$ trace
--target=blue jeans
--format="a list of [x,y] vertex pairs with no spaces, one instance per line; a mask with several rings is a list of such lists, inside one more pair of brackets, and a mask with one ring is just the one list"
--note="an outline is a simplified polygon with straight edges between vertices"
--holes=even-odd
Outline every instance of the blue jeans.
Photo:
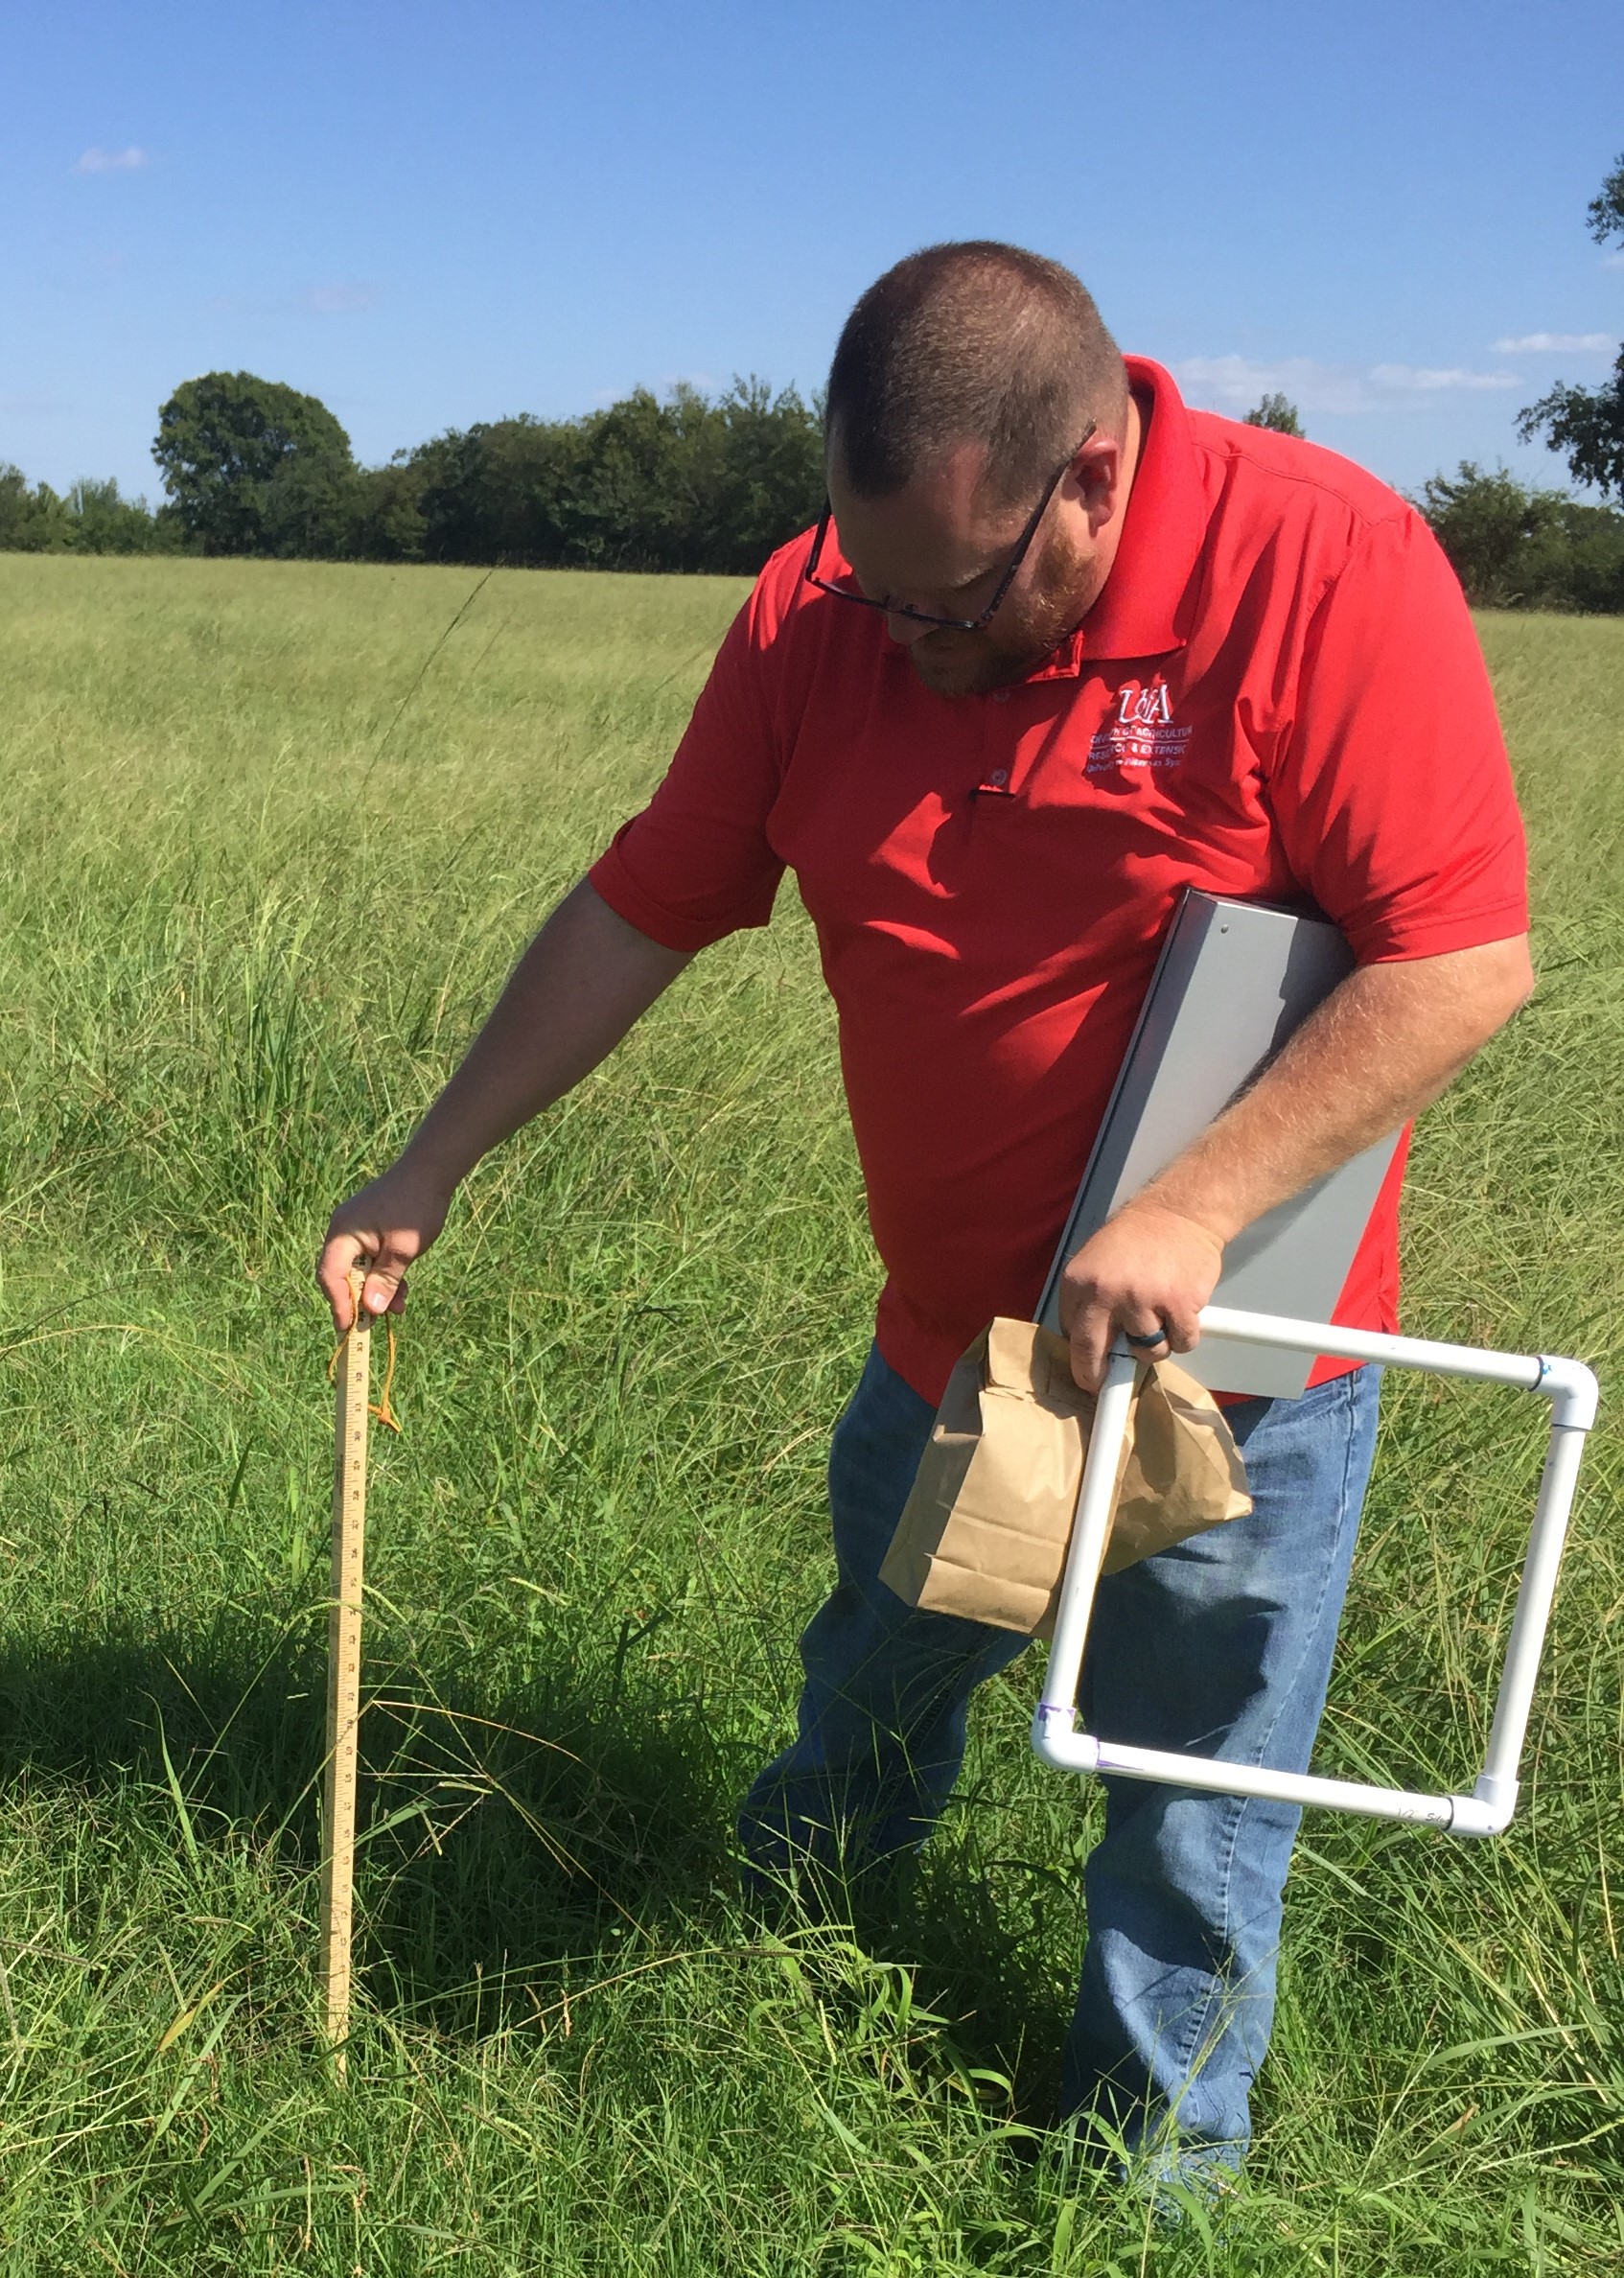
[[[1305,1771],[1320,1717],[1376,1432],[1379,1371],[1360,1368],[1291,1401],[1249,1400],[1227,1410],[1244,1453],[1254,1511],[1102,1581],[1081,1681],[1084,1729],[1112,1740]],[[1195,2177],[1215,2161],[1237,2165],[1249,2139],[1248,2093],[1271,2032],[1284,1882],[1300,1815],[1294,1807],[1107,1778],[1105,1830],[1083,1871],[1090,1935],[1064,2063],[1063,2112],[1099,2115],[1133,2148],[1175,2140],[1178,2171]],[[1028,1639],[1007,1631],[906,1607],[876,1577],[934,1421],[931,1407],[873,1351],[833,1437],[828,1476],[838,1582],[800,1641],[805,1676],[796,1741],[757,1777],[742,1808],[739,1834],[754,1870],[773,1879],[808,1868],[854,1876],[917,1848],[948,1798],[963,1754],[970,1693],[1024,1651]]]

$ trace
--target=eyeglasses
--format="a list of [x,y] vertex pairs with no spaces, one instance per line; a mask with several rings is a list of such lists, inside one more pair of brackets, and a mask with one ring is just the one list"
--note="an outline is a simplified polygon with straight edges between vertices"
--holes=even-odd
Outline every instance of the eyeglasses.
[[859,591],[854,584],[818,576],[817,570],[832,518],[832,506],[825,500],[803,574],[803,581],[835,597],[937,628],[971,634],[985,630],[1006,596],[1032,544],[1053,496],[1081,449],[1095,433],[1097,423],[1091,420],[1082,437],[1051,477],[1022,532],[991,599],[976,617],[967,619],[937,615],[885,598],[876,599]]

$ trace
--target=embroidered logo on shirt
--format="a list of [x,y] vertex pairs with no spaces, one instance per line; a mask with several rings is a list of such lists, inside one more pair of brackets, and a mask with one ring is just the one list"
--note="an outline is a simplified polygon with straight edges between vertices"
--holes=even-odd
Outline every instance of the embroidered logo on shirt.
[[1170,693],[1162,676],[1158,673],[1148,685],[1130,680],[1119,690],[1114,710],[1091,740],[1086,772],[1095,773],[1117,767],[1157,768],[1176,764],[1183,756],[1192,733],[1191,727],[1172,724]]

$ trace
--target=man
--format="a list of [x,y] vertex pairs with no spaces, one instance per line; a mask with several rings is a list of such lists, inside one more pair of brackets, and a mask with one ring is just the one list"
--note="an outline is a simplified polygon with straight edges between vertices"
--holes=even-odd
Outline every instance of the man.
[[[1011,246],[967,243],[912,256],[869,289],[842,333],[827,394],[828,513],[770,563],[728,637],[663,785],[543,927],[466,1059],[394,1168],[335,1214],[319,1277],[343,1326],[346,1268],[363,1261],[367,1307],[394,1306],[470,1167],[597,1063],[695,952],[738,926],[765,924],[786,866],[816,923],[885,1283],[874,1348],[830,1453],[838,1585],[806,1632],[798,1737],[753,1786],[740,1832],[757,1873],[871,1869],[917,1848],[954,1782],[970,1691],[1021,1649],[1011,1635],[902,1607],[876,1576],[953,1360],[994,1313],[1030,1314],[1172,913],[1187,886],[1321,910],[1345,930],[1357,966],[1245,1097],[1090,1241],[1068,1270],[1062,1310],[1079,1382],[1093,1387],[1118,1331],[1152,1355],[1190,1350],[1230,1239],[1258,1216],[1425,1107],[1529,992],[1521,834],[1487,683],[1457,584],[1415,513],[1367,475],[1311,445],[1186,410],[1165,371],[1121,355],[1070,272]],[[1111,1578],[1102,1590],[1084,1685],[1087,1727],[1111,1738],[1305,1768],[1319,1716],[1375,1431],[1376,1372],[1322,1361],[1302,1401],[1234,1403],[1255,1514]],[[1281,1894],[1298,1814],[1273,1804],[1110,1782],[1106,1831],[1085,1871],[1090,1936],[1064,2078],[1067,2112],[1099,2115],[1164,2169],[1211,2181],[1249,2140],[1248,2093],[1271,2023]],[[1395,1328],[1397,1166],[1342,1294],[1339,1322]]]

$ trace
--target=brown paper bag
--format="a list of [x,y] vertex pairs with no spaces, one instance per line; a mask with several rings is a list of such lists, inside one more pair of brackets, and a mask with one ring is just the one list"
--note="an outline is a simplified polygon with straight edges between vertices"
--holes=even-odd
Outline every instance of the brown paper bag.
[[[881,1569],[881,1580],[909,1604],[1041,1637],[1051,1636],[1095,1404],[1073,1381],[1066,1340],[1032,1322],[996,1319],[955,1366],[916,1480]],[[1171,1361],[1143,1369],[1134,1392],[1119,1476],[1119,1498],[1103,1563],[1109,1573],[1251,1509],[1240,1451],[1212,1394]]]

